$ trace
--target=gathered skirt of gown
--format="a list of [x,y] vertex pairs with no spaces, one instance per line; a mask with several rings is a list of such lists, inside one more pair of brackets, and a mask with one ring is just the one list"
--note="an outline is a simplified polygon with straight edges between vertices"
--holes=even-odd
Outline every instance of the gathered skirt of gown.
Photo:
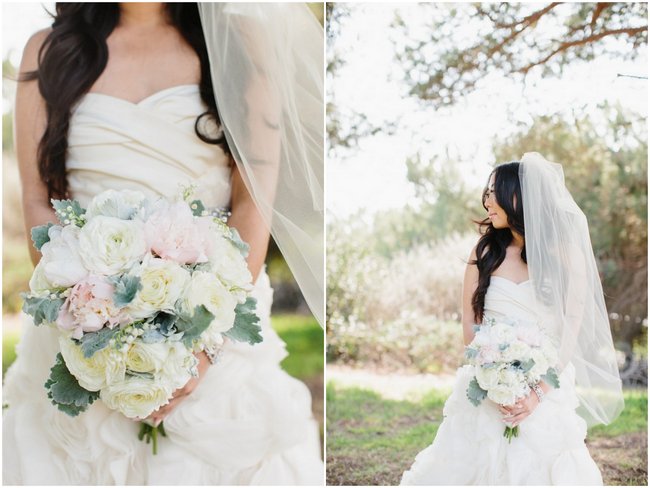
[[[464,366],[458,369],[451,396],[446,401],[443,411],[444,418],[431,445],[419,453],[410,469],[403,474],[400,485],[602,485],[602,477],[585,444],[587,424],[576,412],[579,402],[575,392],[573,365],[568,365],[560,376],[560,387],[549,391],[539,405],[519,426],[519,435],[510,442],[503,436],[505,426],[502,415],[495,404],[487,399],[474,407],[467,398],[466,391],[473,376],[471,366]],[[518,284],[493,276],[486,298],[486,316],[517,317],[530,320],[535,312],[530,308],[532,288],[528,282]]]
[[[272,291],[265,271],[260,274],[254,289],[264,340],[258,345],[228,342],[218,362],[209,368],[195,390],[164,420],[167,437],[159,438],[158,455],[152,455],[152,447],[136,439],[140,424],[106,408],[99,400],[77,417],[68,417],[49,402],[44,386],[58,351],[57,331],[46,326],[35,327],[26,315],[16,360],[6,374],[3,397],[3,484],[34,485],[324,485],[318,424],[311,414],[311,396],[306,386],[283,371],[279,364],[286,355],[285,345],[269,325]],[[182,184],[197,183],[199,196],[210,206],[226,206],[230,200],[228,162],[218,146],[201,143],[192,130],[195,118],[204,111],[197,85],[185,85],[162,91],[137,104],[98,94],[85,96],[74,112],[69,139],[68,179],[72,193],[84,205],[98,192],[108,188],[140,190],[149,195],[173,196]]]

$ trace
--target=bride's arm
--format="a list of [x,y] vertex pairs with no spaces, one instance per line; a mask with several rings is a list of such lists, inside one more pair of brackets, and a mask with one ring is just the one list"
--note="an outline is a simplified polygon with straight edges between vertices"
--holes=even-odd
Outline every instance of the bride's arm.
[[468,263],[466,267],[463,284],[462,305],[462,320],[464,344],[467,345],[474,339],[474,326],[476,322],[474,317],[474,313],[472,305],[472,297],[478,285],[479,273],[476,264],[471,264],[476,261],[476,247],[474,247],[469,258]]
[[[40,178],[37,159],[38,144],[46,128],[46,112],[45,103],[38,88],[37,80],[17,82],[14,128],[16,153],[21,180],[22,192],[22,202],[31,260],[35,265],[40,259],[41,255],[31,244],[29,237],[31,228],[49,222],[56,222],[56,216],[49,203],[47,187]],[[21,76],[38,68],[38,52],[50,30],[46,29],[36,33],[30,38],[25,47],[19,71]]]
[[236,165],[233,165],[231,209],[232,214],[227,224],[237,229],[243,241],[249,244],[250,248],[247,260],[249,268],[255,283],[265,261],[270,236],[269,231],[246,186]]

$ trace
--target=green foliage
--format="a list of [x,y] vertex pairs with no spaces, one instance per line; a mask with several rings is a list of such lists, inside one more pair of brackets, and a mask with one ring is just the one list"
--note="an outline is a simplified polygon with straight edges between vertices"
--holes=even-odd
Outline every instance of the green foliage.
[[16,345],[20,338],[20,332],[4,332],[3,335],[2,360],[2,365],[3,377],[9,367],[14,361],[16,357]]
[[201,216],[203,211],[205,210],[205,206],[203,204],[201,200],[195,200],[191,202],[190,203],[190,207],[194,216]]
[[249,244],[243,241],[240,236],[238,232],[234,227],[230,227],[230,231],[227,237],[240,252],[243,257],[247,257],[249,252],[250,248]]
[[552,368],[548,370],[546,374],[541,376],[542,380],[554,388],[559,388],[560,386],[560,382],[556,370]]
[[[454,104],[480,86],[483,79],[496,73],[523,82],[527,74],[538,69],[540,76],[560,76],[567,65],[588,61],[604,55],[619,59],[635,59],[647,43],[647,21],[648,9],[646,3],[548,3],[544,4],[502,3],[429,4],[421,6],[422,28],[406,22],[398,15],[394,25],[402,33],[397,46],[405,46],[396,54],[402,66],[410,94],[437,108]],[[468,31],[475,32],[472,36],[467,36]]]
[[193,315],[189,316],[183,315],[178,316],[175,325],[177,331],[183,333],[182,341],[184,345],[191,348],[193,346],[193,342],[198,339],[203,332],[209,327],[215,316],[203,305],[199,305],[195,307]]
[[3,293],[3,313],[16,313],[22,309],[22,302],[21,293],[30,288],[28,284],[33,271],[33,266],[30,259],[27,244],[24,240],[20,241],[12,240],[5,238],[3,244],[3,267],[2,271],[3,275],[2,283]]
[[41,250],[42,246],[50,240],[48,232],[50,228],[55,224],[50,222],[40,226],[36,226],[32,228],[30,233],[33,244],[35,248],[39,251]]
[[260,342],[264,339],[261,335],[261,327],[259,324],[259,318],[256,312],[257,299],[248,296],[244,304],[238,304],[235,310],[236,315],[233,327],[224,334],[231,339],[242,342],[246,342],[252,345]]
[[481,388],[475,377],[469,383],[467,391],[467,397],[474,406],[478,406],[487,396],[487,391]]
[[51,202],[57,217],[62,225],[74,224],[81,228],[85,222],[85,211],[76,200],[58,200],[52,199]]
[[94,402],[99,396],[99,392],[91,392],[80,386],[76,378],[71,374],[66,365],[61,354],[57,354],[55,365],[51,369],[50,376],[44,386],[47,391],[47,395],[58,408],[65,413],[73,417],[86,410],[88,406]]
[[59,311],[65,301],[63,298],[40,297],[37,296],[31,297],[25,294],[23,306],[23,311],[33,317],[35,325],[39,325],[44,322],[49,323],[55,322],[58,316]]
[[140,277],[124,274],[111,281],[113,282],[114,290],[113,301],[117,307],[123,307],[129,304],[134,299],[136,294],[141,288]]
[[110,340],[116,336],[120,331],[119,327],[110,328],[106,327],[94,332],[85,332],[80,341],[80,346],[85,358],[90,358],[97,352],[108,346]]

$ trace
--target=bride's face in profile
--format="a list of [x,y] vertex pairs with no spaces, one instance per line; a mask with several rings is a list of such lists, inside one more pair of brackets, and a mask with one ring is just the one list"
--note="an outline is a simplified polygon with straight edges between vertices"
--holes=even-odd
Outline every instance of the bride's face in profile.
[[487,211],[490,220],[494,228],[498,229],[507,228],[509,227],[507,215],[504,209],[497,202],[495,191],[495,174],[492,172],[486,190],[483,197],[483,204]]

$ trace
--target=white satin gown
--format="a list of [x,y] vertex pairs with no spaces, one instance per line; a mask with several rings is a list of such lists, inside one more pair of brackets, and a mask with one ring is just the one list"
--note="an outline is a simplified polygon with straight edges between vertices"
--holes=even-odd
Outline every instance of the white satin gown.
[[[401,485],[602,485],[601,473],[585,446],[587,424],[575,411],[579,403],[574,387],[574,368],[570,365],[560,374],[560,388],[550,390],[539,405],[519,426],[519,436],[509,442],[503,435],[505,426],[501,414],[494,403],[484,400],[478,407],[471,404],[465,393],[472,376],[471,366],[459,367],[453,391],[443,408],[444,418],[431,445],[419,453],[410,469],[403,474]],[[506,317],[532,322],[536,320],[532,284],[528,281],[518,284],[504,278],[493,276],[485,298],[485,316],[497,318]]]
[[[137,440],[138,424],[96,402],[85,412],[73,418],[57,410],[47,398],[44,386],[58,351],[57,332],[44,326],[35,327],[26,316],[17,359],[6,374],[3,403],[8,405],[3,414],[3,484],[74,485],[324,485],[318,426],[312,415],[310,394],[305,385],[286,374],[278,365],[286,355],[285,345],[269,325],[272,294],[267,273],[262,272],[255,287],[264,340],[255,346],[229,342],[219,362],[210,367],[195,391],[164,420],[168,437],[159,439],[158,455],[152,455],[151,446]],[[230,172],[224,152],[217,146],[204,143],[194,133],[195,119],[205,111],[197,85],[182,85],[161,91],[136,104],[107,95],[87,93],[74,109],[69,132],[68,177],[71,194],[84,205],[97,193],[110,188],[138,190],[148,195],[175,196],[183,185],[197,184],[197,195],[208,206],[227,206],[230,199]]]

